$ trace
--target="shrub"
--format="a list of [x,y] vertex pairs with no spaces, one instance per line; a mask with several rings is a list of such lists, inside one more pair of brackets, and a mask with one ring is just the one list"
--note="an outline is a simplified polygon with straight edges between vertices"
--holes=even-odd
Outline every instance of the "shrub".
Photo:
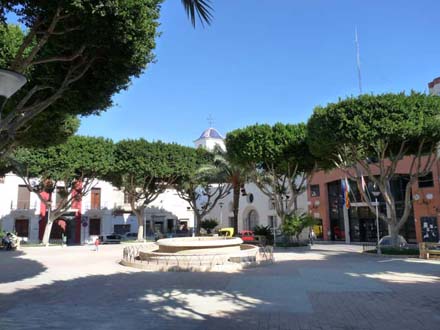
[[209,235],[213,229],[218,226],[219,222],[218,223],[217,219],[207,219],[202,221],[201,220],[200,227],[206,230]]
[[295,236],[296,240],[299,241],[299,236],[304,229],[312,226],[316,223],[316,219],[311,216],[312,215],[307,214],[303,214],[299,215],[295,214],[287,217],[282,225],[282,232],[286,235],[291,236]]
[[273,239],[273,235],[272,228],[269,226],[256,226],[253,231],[255,235],[258,235],[266,237],[267,240],[269,241]]

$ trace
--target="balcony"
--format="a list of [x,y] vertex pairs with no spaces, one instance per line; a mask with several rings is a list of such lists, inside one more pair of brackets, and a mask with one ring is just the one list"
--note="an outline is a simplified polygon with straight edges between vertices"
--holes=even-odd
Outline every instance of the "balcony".
[[10,206],[10,210],[12,211],[17,210],[36,210],[37,208],[37,203],[36,201],[31,204],[30,200],[21,200],[15,201],[15,202],[11,200]]

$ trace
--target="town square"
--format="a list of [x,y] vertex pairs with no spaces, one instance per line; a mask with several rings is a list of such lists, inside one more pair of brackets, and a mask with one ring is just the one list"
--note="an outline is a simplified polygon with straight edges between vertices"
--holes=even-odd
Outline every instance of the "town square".
[[50,1],[0,0],[0,329],[153,329],[432,330],[440,325],[440,73],[437,68],[440,49],[437,39],[439,4],[433,0],[418,2],[333,0],[299,1],[213,0],[70,0]]

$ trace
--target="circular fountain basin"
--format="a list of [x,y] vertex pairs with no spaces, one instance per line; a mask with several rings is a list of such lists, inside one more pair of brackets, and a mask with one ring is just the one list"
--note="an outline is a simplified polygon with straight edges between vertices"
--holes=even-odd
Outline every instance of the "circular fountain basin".
[[237,237],[184,237],[180,238],[159,239],[156,243],[159,247],[156,252],[163,253],[186,254],[222,254],[240,251],[243,240]]

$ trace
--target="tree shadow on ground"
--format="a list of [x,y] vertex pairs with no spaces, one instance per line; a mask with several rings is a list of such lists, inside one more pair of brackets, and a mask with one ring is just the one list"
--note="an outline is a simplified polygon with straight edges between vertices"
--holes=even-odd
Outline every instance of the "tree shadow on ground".
[[[39,329],[44,326],[49,329],[218,329],[369,329],[397,328],[394,320],[399,319],[408,329],[433,328],[438,307],[434,304],[414,304],[414,300],[434,302],[438,296],[438,283],[429,282],[418,282],[405,285],[369,277],[364,275],[392,272],[416,272],[420,265],[407,264],[402,260],[387,262],[368,256],[360,258],[350,254],[336,254],[332,252],[314,260],[306,260],[285,260],[272,265],[248,269],[240,273],[174,273],[140,272],[87,276],[71,280],[59,281],[10,294],[0,294],[0,324],[6,328],[21,329]],[[431,266],[421,271],[422,275],[433,274],[437,271]],[[306,254],[299,256],[306,258]]]
[[46,267],[42,264],[36,261],[23,258],[21,257],[26,254],[21,251],[4,251],[0,250],[0,284],[18,281],[36,276],[46,270]]

